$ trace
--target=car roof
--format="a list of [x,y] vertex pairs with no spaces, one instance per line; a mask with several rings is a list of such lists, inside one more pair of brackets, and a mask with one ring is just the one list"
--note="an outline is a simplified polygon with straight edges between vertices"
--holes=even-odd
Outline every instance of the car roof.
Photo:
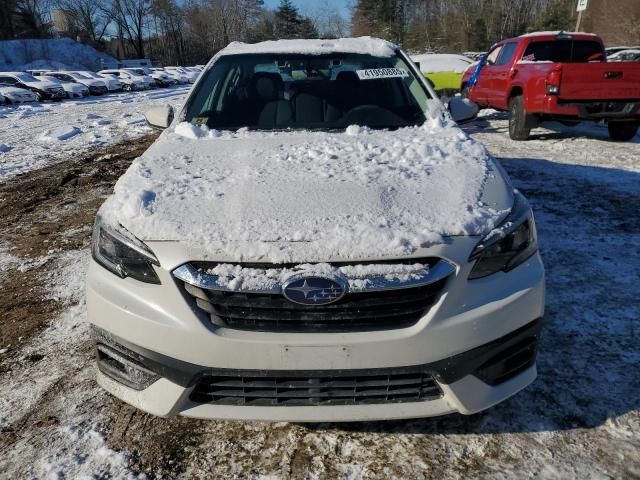
[[395,55],[398,49],[396,45],[388,41],[372,37],[359,37],[357,38],[345,38],[328,40],[320,39],[306,39],[266,41],[254,44],[250,44],[239,42],[232,42],[219,53],[223,55],[250,54],[294,54],[317,55],[337,53],[345,53],[366,54],[379,57],[390,57]]

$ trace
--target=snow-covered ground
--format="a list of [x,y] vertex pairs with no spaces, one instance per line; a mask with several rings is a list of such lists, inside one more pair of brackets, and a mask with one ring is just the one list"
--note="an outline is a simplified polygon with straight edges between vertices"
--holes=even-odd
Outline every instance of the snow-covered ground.
[[102,148],[149,134],[152,130],[146,123],[143,114],[148,108],[164,103],[168,103],[176,106],[182,103],[189,89],[186,85],[173,88],[115,94],[64,101],[59,103],[34,103],[6,106],[0,106],[0,183],[12,176],[46,166],[63,159],[71,158],[75,155],[86,154],[89,150]]
[[[471,417],[454,416],[408,421],[309,425],[206,421],[155,418],[126,407],[99,389],[93,381],[92,351],[84,319],[83,274],[88,256],[86,249],[57,252],[47,261],[46,291],[62,305],[61,313],[51,317],[51,325],[17,353],[0,344],[0,478],[137,478],[262,478],[517,478],[592,479],[640,477],[640,303],[640,139],[622,144],[607,140],[606,129],[592,126],[539,128],[528,143],[508,140],[506,115],[488,110],[464,129],[488,147],[531,201],[539,229],[541,249],[547,272],[548,302],[539,356],[539,378],[532,386],[482,415]],[[42,148],[37,139],[43,130],[71,126],[83,131],[67,140],[90,134],[96,114],[118,125],[124,112],[135,116],[159,100],[133,96],[130,103],[44,105],[55,117],[36,112],[39,130],[14,136],[13,147],[25,155]],[[0,243],[0,276],[17,275],[27,260],[13,255],[10,245]],[[83,142],[75,144],[53,141],[55,159],[82,152]],[[32,128],[31,119],[12,112],[16,130]],[[39,163],[28,163],[28,169],[49,163],[44,152]],[[127,138],[123,132],[109,138]]]

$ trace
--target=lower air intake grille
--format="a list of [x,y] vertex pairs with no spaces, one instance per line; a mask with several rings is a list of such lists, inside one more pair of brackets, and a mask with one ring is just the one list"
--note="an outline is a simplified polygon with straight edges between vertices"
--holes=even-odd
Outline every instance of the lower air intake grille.
[[418,402],[436,399],[442,396],[441,390],[430,374],[419,371],[412,371],[408,368],[388,370],[384,369],[333,372],[329,371],[303,372],[296,371],[280,372],[240,371],[233,374],[208,374],[201,379],[191,394],[191,400],[195,402],[220,405],[264,406],[308,406],[331,405],[352,405]]

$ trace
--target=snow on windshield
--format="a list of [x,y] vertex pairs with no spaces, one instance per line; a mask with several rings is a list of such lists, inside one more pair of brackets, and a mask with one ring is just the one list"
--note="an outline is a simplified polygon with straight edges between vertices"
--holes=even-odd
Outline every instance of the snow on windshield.
[[337,259],[395,257],[415,253],[419,248],[441,242],[446,235],[478,235],[490,230],[505,213],[481,202],[482,189],[492,168],[485,149],[456,128],[429,121],[424,126],[388,131],[376,131],[354,125],[342,133],[310,132],[219,132],[184,123],[167,130],[158,142],[136,161],[117,183],[114,194],[104,204],[101,214],[107,223],[121,225],[143,240],[180,240],[218,258],[249,259],[274,262],[316,262]]
[[34,77],[29,74],[21,72],[14,73],[17,78],[25,82],[36,82],[41,81],[35,77]]

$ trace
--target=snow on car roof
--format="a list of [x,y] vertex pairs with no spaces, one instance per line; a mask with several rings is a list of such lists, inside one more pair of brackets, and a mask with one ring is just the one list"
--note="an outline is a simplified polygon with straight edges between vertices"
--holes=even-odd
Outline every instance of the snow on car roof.
[[232,42],[219,53],[226,55],[243,54],[268,54],[273,53],[318,55],[336,53],[352,53],[367,54],[379,57],[389,57],[394,56],[398,47],[394,44],[385,40],[372,37],[360,37],[356,38],[345,38],[326,40],[319,39],[285,40],[268,41],[252,44],[237,42]]
[[253,131],[221,132],[185,123],[167,129],[160,138],[119,180],[99,213],[110,226],[119,224],[144,241],[178,241],[218,261],[237,260],[279,263],[328,261],[336,259],[393,258],[414,254],[422,248],[442,242],[444,237],[456,235],[482,235],[491,230],[506,213],[505,205],[484,203],[484,184],[499,177],[485,149],[452,125],[444,126],[433,120],[422,126],[382,132],[352,125],[341,133],[300,131],[266,132]]
[[424,73],[449,72],[464,73],[474,61],[471,59],[462,55],[452,54],[421,54],[417,55],[412,55],[411,58],[414,62],[420,62],[420,70]]
[[597,35],[593,33],[583,32],[577,32],[555,31],[540,31],[538,32],[531,32],[526,34],[520,35],[520,38],[532,37],[539,36],[552,35],[556,36],[560,34],[573,35],[580,35],[591,36],[596,37]]

